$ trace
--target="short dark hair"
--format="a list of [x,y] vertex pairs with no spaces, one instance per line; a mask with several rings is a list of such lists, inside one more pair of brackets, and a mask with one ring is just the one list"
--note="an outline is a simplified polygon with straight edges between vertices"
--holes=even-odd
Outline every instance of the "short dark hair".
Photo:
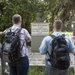
[[55,20],[53,26],[55,26],[57,30],[60,30],[61,26],[62,28],[63,22],[60,20]]
[[13,15],[12,19],[15,24],[19,23],[22,19],[20,15],[18,14],[14,14],[16,15]]

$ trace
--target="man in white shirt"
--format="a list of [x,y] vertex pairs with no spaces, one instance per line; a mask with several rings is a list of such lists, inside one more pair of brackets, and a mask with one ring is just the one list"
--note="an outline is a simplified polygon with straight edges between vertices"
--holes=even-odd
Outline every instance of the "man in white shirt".
[[[26,42],[30,42],[31,41],[31,37],[28,31],[24,28],[22,28],[22,30],[20,32],[20,37],[21,47],[23,45],[23,47],[21,51],[21,55],[19,59],[15,62],[11,62],[9,63],[10,69],[11,74],[14,75],[28,75],[29,62],[28,57],[28,50],[26,44]],[[17,28],[21,27],[22,23],[22,19],[20,15],[19,14],[15,14],[12,18],[13,26],[12,25],[11,29],[13,33]],[[6,32],[7,32],[10,30],[8,29]],[[24,43],[24,45],[22,44]]]

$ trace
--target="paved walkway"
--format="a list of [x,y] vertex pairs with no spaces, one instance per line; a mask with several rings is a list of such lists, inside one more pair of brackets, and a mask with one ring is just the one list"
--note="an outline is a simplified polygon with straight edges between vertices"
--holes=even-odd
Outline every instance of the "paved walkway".
[[[45,62],[44,63],[45,55],[42,55],[39,52],[31,52],[31,47],[28,47],[29,55],[28,56],[29,56],[29,62],[30,62],[30,64],[32,66],[32,65],[45,66]],[[71,62],[71,66],[74,66],[74,55],[70,54],[71,61],[70,62]],[[0,62],[0,65],[1,65],[1,62]],[[2,61],[0,60],[0,61]]]
[[[38,52],[31,52],[31,47],[28,47],[29,51],[29,58],[30,66],[35,66],[33,65],[38,66],[45,66],[45,60],[44,62],[45,56],[46,55],[42,55]],[[71,60],[70,62],[72,67],[74,67],[74,55],[70,54]],[[1,59],[0,61],[0,66],[1,64]],[[1,74],[0,73],[0,75],[1,75]]]
[[[45,60],[45,55],[41,55],[38,51],[38,53],[34,52],[35,53],[31,52],[31,48],[29,47],[28,46],[29,52],[29,57],[30,65],[37,65],[41,66],[45,65],[44,58]],[[74,55],[72,54],[70,54],[70,56],[71,62],[70,60],[71,66],[74,66]]]

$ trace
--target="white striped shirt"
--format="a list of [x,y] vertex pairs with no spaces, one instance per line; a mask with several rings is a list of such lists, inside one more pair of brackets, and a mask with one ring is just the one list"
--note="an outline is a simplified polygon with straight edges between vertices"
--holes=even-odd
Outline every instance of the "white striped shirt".
[[[28,31],[24,28],[22,28],[22,30],[20,32],[21,46],[23,46],[22,50],[21,51],[22,58],[23,57],[27,55],[28,57],[28,50],[26,45],[26,41],[27,42],[31,41],[31,37]],[[20,25],[17,25],[15,24],[11,27],[12,31],[12,32],[16,30],[16,29],[20,27]]]

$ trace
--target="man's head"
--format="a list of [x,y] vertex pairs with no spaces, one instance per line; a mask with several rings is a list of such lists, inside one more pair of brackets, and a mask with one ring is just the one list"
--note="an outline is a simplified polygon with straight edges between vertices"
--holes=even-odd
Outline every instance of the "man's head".
[[14,14],[16,15],[13,15],[12,20],[13,24],[17,24],[21,25],[22,21],[22,17],[18,14]]
[[63,24],[61,20],[55,20],[53,26],[53,31],[61,31],[63,27]]

